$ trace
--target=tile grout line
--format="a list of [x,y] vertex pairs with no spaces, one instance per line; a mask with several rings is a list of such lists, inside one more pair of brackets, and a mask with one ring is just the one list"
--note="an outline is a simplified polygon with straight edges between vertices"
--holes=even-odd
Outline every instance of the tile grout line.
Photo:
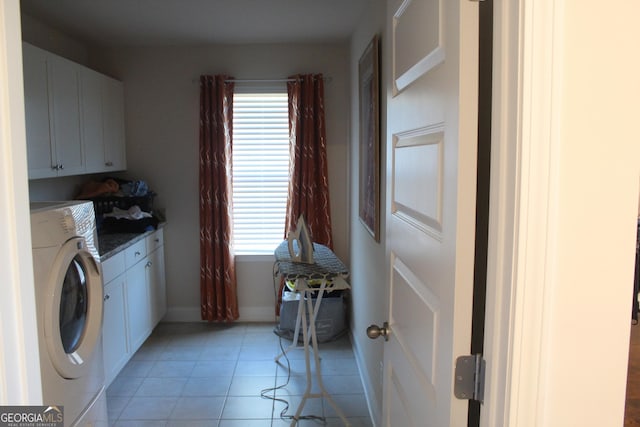
[[[245,395],[246,392],[242,391],[243,385],[237,382],[239,378],[259,378],[264,375],[266,368],[274,374],[272,380],[268,380],[274,387],[278,387],[279,380],[284,378],[285,369],[273,360],[273,356],[267,359],[264,354],[260,354],[262,348],[272,348],[276,343],[266,338],[266,333],[272,334],[271,326],[255,328],[244,326],[239,333],[226,332],[232,330],[227,328],[216,330],[212,330],[199,324],[188,325],[180,324],[171,324],[166,327],[153,332],[152,338],[155,348],[149,351],[151,360],[144,359],[136,361],[152,362],[146,370],[138,372],[131,371],[138,376],[141,372],[145,372],[132,392],[120,397],[124,402],[115,419],[109,419],[109,425],[113,426],[120,421],[126,424],[126,419],[122,419],[126,409],[145,385],[150,386],[146,380],[150,378],[175,378],[170,376],[164,377],[162,372],[157,368],[159,377],[152,376],[154,372],[154,367],[159,367],[158,362],[166,362],[187,361],[192,362],[187,379],[180,383],[180,393],[168,395],[172,400],[173,406],[167,419],[161,420],[169,425],[177,425],[178,420],[171,420],[176,413],[178,402],[184,404],[184,400],[194,396],[185,395],[190,380],[195,379],[193,375],[200,364],[211,363],[214,367],[216,362],[223,361],[214,359],[210,360],[203,357],[206,352],[208,338],[220,330],[225,331],[220,336],[220,345],[224,345],[225,338],[230,338],[229,342],[232,342],[233,349],[228,355],[234,355],[229,359],[229,367],[233,366],[230,376],[224,375],[220,372],[216,372],[216,376],[228,378],[229,382],[220,390],[222,399],[221,406],[217,421],[212,424],[218,426],[225,425],[233,418],[224,419],[223,415],[230,402],[230,398],[237,397],[241,400],[247,397],[260,396],[260,390]],[[259,425],[269,425],[276,427],[288,423],[280,421],[280,417],[276,416],[277,408],[276,401],[271,399],[270,405],[265,405],[265,412],[270,408],[269,415],[265,414],[264,421],[270,420],[269,424],[264,423]],[[344,347],[351,343],[337,343],[332,346],[336,351],[335,357],[347,360],[353,358],[346,355],[348,351]],[[185,351],[184,355],[179,351],[180,345],[180,337],[184,337],[187,347],[194,347],[196,342],[204,348],[196,353]],[[338,378],[345,375],[352,376],[348,372],[340,373],[342,362],[338,362],[336,374],[328,376]],[[320,403],[321,416],[326,416],[327,412],[325,403],[323,398]],[[241,363],[255,363],[248,369],[240,370]],[[199,384],[193,384],[190,394],[197,393]],[[235,413],[228,415],[232,418],[239,413],[236,405]],[[234,384],[239,387],[232,397]],[[278,398],[278,393],[274,390],[273,396]],[[266,360],[273,364],[273,370],[269,365]],[[257,352],[256,357],[248,351]],[[202,373],[206,373],[208,368],[204,367]],[[204,375],[213,375],[214,370]],[[362,395],[362,393],[348,393],[355,395]],[[264,334],[265,339],[260,338],[260,334]],[[280,350],[276,346],[275,350],[278,354]],[[199,339],[198,334],[206,337]],[[325,356],[327,361],[333,358]],[[265,351],[272,353],[274,349]],[[295,411],[296,407],[287,412]],[[299,360],[294,363],[299,366]],[[194,418],[194,423],[200,418]],[[135,354],[130,361],[134,361]],[[187,356],[187,360],[180,359]],[[293,392],[285,391],[285,393],[297,393]],[[247,419],[235,417],[234,419]],[[155,396],[147,396],[151,399]],[[291,397],[297,394],[290,394]],[[167,356],[168,351],[171,355]],[[276,338],[281,341],[280,337]]]

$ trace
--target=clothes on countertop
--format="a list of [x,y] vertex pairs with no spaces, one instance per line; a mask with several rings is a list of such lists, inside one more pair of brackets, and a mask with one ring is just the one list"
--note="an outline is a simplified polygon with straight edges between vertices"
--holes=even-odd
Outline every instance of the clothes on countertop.
[[96,215],[96,224],[99,233],[105,234],[120,233],[139,233],[156,229],[159,222],[158,218],[152,214],[153,210],[153,199],[155,195],[149,188],[146,182],[141,180],[126,180],[115,177],[97,181],[90,181],[85,183],[76,199],[88,199],[93,201]]
[[80,193],[75,199],[88,199],[106,194],[109,194],[118,192],[120,187],[118,183],[113,179],[109,178],[101,182],[93,181],[88,182],[83,185]]
[[145,218],[151,218],[152,216],[150,213],[142,211],[139,206],[135,205],[126,210],[114,207],[112,213],[105,213],[103,217],[112,217],[118,219],[138,220]]
[[135,205],[127,209],[122,209],[114,207],[112,212],[103,214],[103,218],[98,223],[98,227],[101,233],[107,234],[116,233],[139,233],[156,229],[159,221],[150,213],[142,211],[139,206]]
[[107,195],[114,195],[128,197],[141,197],[150,193],[148,184],[142,180],[125,180],[114,178],[107,178],[101,182],[95,181],[89,181],[83,185],[80,193],[75,199],[89,199]]
[[125,196],[131,196],[138,197],[145,196],[149,191],[148,185],[145,181],[141,180],[134,180],[121,184],[120,189]]
[[99,233],[102,234],[125,233],[140,233],[157,229],[159,222],[157,218],[151,217],[142,218],[137,220],[123,219],[118,219],[114,217],[106,217],[101,219],[99,227]]

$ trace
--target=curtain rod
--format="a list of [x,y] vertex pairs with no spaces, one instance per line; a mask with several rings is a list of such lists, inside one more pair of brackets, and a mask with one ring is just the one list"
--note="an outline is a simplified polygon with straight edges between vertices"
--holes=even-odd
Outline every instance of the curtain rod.
[[228,83],[234,82],[232,83],[275,83],[288,82],[295,81],[298,79],[292,78],[289,78],[285,79],[228,79],[224,81]]
[[[283,83],[290,82],[298,80],[294,78],[287,78],[285,79],[231,79],[225,80],[225,82],[242,83]],[[325,83],[329,83],[332,81],[332,77],[326,76],[322,78]],[[200,78],[191,81],[195,83],[199,83]]]

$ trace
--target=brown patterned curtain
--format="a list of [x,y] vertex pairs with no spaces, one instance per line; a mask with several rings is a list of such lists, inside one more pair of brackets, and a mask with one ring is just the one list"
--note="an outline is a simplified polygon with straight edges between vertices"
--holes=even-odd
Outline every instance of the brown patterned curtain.
[[285,237],[290,229],[295,229],[299,216],[303,213],[313,241],[332,248],[332,235],[330,213],[324,108],[324,82],[322,74],[294,75],[288,83],[290,143],[290,175],[285,226]]
[[201,316],[203,320],[214,321],[233,321],[239,317],[237,298],[237,290],[232,242],[232,117],[233,84],[227,75],[200,76],[200,122],[199,155],[200,213],[200,268]]

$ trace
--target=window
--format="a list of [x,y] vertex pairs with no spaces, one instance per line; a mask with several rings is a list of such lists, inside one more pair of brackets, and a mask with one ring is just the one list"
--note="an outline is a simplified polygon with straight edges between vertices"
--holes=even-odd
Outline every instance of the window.
[[283,86],[277,90],[244,93],[236,88],[233,104],[233,218],[234,246],[236,254],[272,254],[275,247],[283,241],[287,193],[288,189],[289,153],[288,100],[286,90]]

